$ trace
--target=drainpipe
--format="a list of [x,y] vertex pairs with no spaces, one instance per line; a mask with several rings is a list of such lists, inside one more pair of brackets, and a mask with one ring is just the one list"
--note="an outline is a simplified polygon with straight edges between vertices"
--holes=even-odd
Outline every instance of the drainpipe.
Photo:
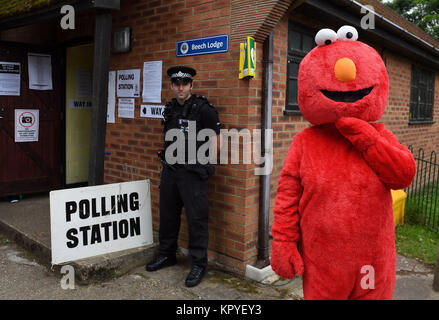
[[[263,49],[264,78],[263,83],[264,104],[263,106],[261,126],[262,132],[261,136],[262,142],[262,149],[264,152],[265,167],[270,166],[272,162],[271,155],[272,142],[265,140],[270,138],[270,135],[265,134],[265,130],[272,129],[272,99],[273,77],[273,32],[272,30],[268,37],[264,42]],[[268,170],[268,173],[260,176],[260,197],[258,225],[258,259],[255,266],[260,269],[270,265],[269,248],[269,223],[270,201],[270,174],[271,170]]]

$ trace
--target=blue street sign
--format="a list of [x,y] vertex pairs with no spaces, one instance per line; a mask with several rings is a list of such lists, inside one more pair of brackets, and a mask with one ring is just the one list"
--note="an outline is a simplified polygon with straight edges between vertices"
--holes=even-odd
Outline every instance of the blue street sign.
[[215,36],[195,39],[184,40],[177,42],[177,49],[176,47],[177,56],[180,57],[194,55],[209,54],[213,53],[228,52],[228,35],[219,35]]

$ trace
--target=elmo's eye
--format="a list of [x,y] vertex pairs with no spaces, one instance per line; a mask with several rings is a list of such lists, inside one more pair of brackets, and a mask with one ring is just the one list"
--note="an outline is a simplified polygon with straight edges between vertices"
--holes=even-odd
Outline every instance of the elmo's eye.
[[337,35],[334,30],[328,29],[322,29],[316,34],[315,39],[315,41],[318,46],[323,46],[331,44],[337,41]]
[[354,27],[345,25],[346,26],[342,26],[337,32],[337,40],[342,41],[356,41],[358,38],[358,33],[356,29]]

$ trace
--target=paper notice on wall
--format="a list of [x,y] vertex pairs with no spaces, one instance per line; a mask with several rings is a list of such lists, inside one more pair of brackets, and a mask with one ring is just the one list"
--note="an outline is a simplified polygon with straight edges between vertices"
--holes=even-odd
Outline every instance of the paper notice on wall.
[[28,53],[28,63],[29,85],[29,89],[38,90],[53,90],[52,76],[51,55]]
[[107,117],[107,123],[115,123],[115,114],[116,94],[116,72],[114,71],[109,71],[108,96]]
[[117,97],[140,97],[140,69],[132,69],[130,70],[121,70],[117,71]]
[[39,127],[39,109],[15,109],[15,142],[31,142],[38,141]]
[[92,98],[93,94],[92,85],[92,71],[87,69],[77,69],[76,82],[76,94],[77,98]]
[[161,103],[162,78],[162,61],[150,61],[148,62],[144,62],[143,75],[143,91],[142,96],[143,102]]
[[133,99],[120,98],[118,102],[118,117],[121,118],[134,118],[135,100]]
[[141,105],[140,111],[140,115],[141,117],[152,118],[158,118],[163,119],[163,113],[165,106],[161,105]]
[[0,62],[0,96],[20,96],[20,83],[21,67],[20,63],[10,62]]

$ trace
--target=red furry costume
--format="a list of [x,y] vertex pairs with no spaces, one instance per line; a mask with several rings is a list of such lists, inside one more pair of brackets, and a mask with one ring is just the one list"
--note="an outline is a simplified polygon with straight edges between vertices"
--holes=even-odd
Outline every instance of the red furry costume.
[[[325,41],[311,51],[300,64],[298,83],[299,107],[305,118],[314,125],[295,135],[289,150],[279,179],[274,211],[273,236],[271,259],[272,269],[283,278],[292,278],[296,275],[303,275],[303,290],[305,299],[392,299],[395,280],[395,259],[394,222],[390,189],[400,189],[409,186],[415,174],[416,166],[410,151],[398,142],[392,133],[382,124],[367,122],[378,120],[383,114],[388,96],[388,76],[383,61],[374,49],[352,37],[343,37],[344,26],[334,40],[335,31],[330,32],[331,43]],[[362,281],[367,276],[372,276],[365,285]],[[349,27],[348,31],[356,32],[355,28]]]

